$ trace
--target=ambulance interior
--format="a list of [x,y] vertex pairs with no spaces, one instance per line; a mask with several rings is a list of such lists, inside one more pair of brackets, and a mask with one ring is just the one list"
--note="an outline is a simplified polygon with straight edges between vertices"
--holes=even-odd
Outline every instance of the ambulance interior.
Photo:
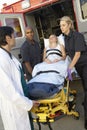
[[38,9],[25,13],[25,17],[27,25],[27,26],[30,25],[35,29],[33,30],[37,33],[35,34],[38,41],[39,39],[42,47],[43,50],[43,40],[44,38],[48,38],[50,34],[56,34],[57,36],[61,34],[59,22],[61,17],[65,15],[66,15],[70,16],[73,20],[75,27],[76,28],[75,18],[74,14],[73,5],[71,0],[63,0],[59,1],[50,5],[48,5],[44,7],[42,7]]

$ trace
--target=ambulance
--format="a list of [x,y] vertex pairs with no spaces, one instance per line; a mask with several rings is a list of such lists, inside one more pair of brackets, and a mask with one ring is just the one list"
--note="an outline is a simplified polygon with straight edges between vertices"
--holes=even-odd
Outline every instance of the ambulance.
[[28,26],[32,26],[35,34],[35,39],[40,43],[42,51],[44,47],[44,38],[48,38],[50,34],[55,34],[58,36],[61,34],[59,22],[61,17],[67,15],[71,17],[73,21],[76,30],[77,30],[83,34],[85,38],[85,39],[87,43],[87,0],[19,0],[19,1],[14,3],[10,5],[4,4],[0,14],[0,26],[7,25],[7,26],[11,26],[13,27],[15,31],[16,45],[12,50],[12,52],[20,61],[20,48],[23,43],[25,39],[25,27]]

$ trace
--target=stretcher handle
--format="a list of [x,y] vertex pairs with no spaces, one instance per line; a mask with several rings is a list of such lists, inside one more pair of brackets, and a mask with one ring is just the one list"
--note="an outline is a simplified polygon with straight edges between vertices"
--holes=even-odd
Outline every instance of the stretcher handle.
[[69,79],[67,79],[67,83],[66,90],[67,88],[66,95],[66,101],[68,104],[69,96]]

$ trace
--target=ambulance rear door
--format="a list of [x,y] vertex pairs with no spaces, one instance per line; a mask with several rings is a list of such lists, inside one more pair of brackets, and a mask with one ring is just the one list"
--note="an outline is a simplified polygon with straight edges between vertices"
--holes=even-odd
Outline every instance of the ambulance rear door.
[[87,0],[73,0],[74,8],[74,9],[76,16],[77,23],[78,27],[78,31],[80,31],[84,36],[87,44]]
[[15,35],[16,42],[16,46],[12,49],[12,52],[19,60],[20,56],[20,48],[23,43],[25,39],[25,32],[24,31],[25,27],[25,23],[24,18],[22,13],[18,13],[14,14],[16,13],[10,14],[12,13],[6,14],[8,13],[4,14],[0,14],[0,26],[9,26],[13,27],[13,28],[15,31],[14,35]]

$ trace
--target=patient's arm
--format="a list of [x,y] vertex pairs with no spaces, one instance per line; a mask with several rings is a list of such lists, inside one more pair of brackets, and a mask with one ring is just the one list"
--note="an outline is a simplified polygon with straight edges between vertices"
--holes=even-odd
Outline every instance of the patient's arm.
[[45,47],[43,54],[43,62],[46,58],[46,49]]
[[62,54],[61,60],[65,60],[66,56],[65,49],[63,45],[61,43],[60,46]]

